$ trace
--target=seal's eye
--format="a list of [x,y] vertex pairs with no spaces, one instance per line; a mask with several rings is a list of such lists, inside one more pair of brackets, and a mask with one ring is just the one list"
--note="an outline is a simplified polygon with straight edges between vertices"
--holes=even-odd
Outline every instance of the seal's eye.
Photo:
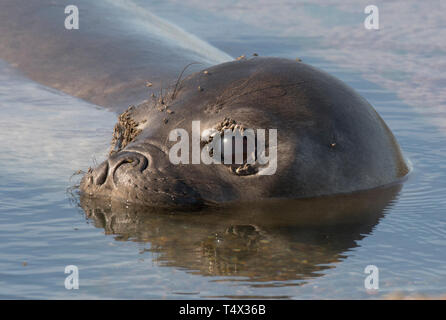
[[251,129],[245,129],[245,130],[240,127],[236,126],[233,130],[228,129],[224,130],[221,145],[222,155],[222,159],[225,164],[254,164],[256,159],[256,137],[254,131]]
[[256,163],[256,136],[253,129],[244,129],[238,125],[234,125],[229,128],[219,130],[215,129],[209,129],[204,131],[202,135],[202,141],[204,144],[205,152],[208,153],[213,163],[222,163],[228,166],[234,174],[241,175],[248,175],[257,173],[258,171],[255,165]]

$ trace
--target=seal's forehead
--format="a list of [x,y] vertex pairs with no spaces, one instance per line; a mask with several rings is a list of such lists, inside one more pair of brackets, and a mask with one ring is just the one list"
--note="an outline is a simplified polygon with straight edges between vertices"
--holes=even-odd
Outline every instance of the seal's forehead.
[[248,118],[254,120],[261,118],[264,113],[270,113],[281,118],[308,115],[306,91],[307,82],[299,69],[298,62],[285,59],[271,58],[255,58],[244,61],[236,61],[215,66],[194,74],[183,81],[179,87],[178,99],[173,103],[180,109],[211,118],[224,116],[235,117],[234,113],[245,115],[251,113]]
[[230,88],[235,90],[250,86],[257,86],[257,88],[252,88],[258,90],[269,85],[284,85],[302,81],[307,77],[303,73],[304,65],[298,62],[286,59],[272,58],[260,58],[257,57],[253,58],[229,62],[214,66],[192,75],[185,81],[186,85],[200,85],[203,90],[205,86],[219,90],[224,89],[229,86]]
[[193,93],[202,92],[201,96],[204,98],[222,95],[230,95],[248,89],[250,91],[243,91],[245,95],[263,91],[268,96],[279,96],[277,88],[298,88],[294,92],[304,92],[309,95],[326,95],[330,89],[343,91],[347,87],[342,82],[325,72],[298,61],[281,58],[267,58],[255,57],[253,58],[229,62],[214,66],[193,74],[182,82],[182,87],[189,89],[194,88],[199,90],[192,90]]
[[224,73],[226,78],[234,80],[240,78],[248,77],[254,74],[259,78],[264,78],[265,82],[272,77],[278,77],[284,80],[292,78],[300,73],[295,71],[297,71],[305,66],[305,65],[299,62],[288,59],[261,57],[255,57],[247,59],[243,59],[225,63],[209,68],[209,72],[213,72],[215,74]]
[[321,121],[327,117],[315,117],[315,113],[331,113],[330,108],[320,107],[320,97],[328,92],[319,92],[327,89],[323,73],[296,61],[277,58],[253,58],[248,60],[230,62],[205,69],[177,82],[170,90],[164,90],[160,95],[141,105],[132,112],[132,117],[138,124],[138,129],[142,130],[145,136],[166,136],[170,130],[180,127],[189,126],[192,121],[201,120],[202,129],[214,126],[224,119],[229,118],[233,119],[243,126],[253,128],[275,128],[279,127],[283,130],[315,125],[315,119]]

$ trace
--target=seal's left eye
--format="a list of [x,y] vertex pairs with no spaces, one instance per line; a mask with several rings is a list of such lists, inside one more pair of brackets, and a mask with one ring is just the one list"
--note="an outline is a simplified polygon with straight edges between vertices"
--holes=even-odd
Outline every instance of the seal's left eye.
[[222,139],[222,159],[225,164],[254,164],[256,159],[256,137],[254,131],[251,129],[243,129],[237,126],[232,130],[228,129],[224,131]]
[[255,166],[256,158],[256,136],[253,129],[244,129],[236,124],[234,127],[220,130],[212,129],[205,130],[202,134],[202,140],[205,149],[213,160],[213,163],[222,163],[228,166],[234,174],[241,175],[250,175],[258,172]]

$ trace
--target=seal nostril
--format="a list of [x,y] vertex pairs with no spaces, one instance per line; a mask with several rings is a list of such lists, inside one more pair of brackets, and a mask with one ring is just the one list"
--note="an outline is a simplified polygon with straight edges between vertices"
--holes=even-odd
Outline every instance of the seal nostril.
[[107,179],[109,166],[108,161],[105,161],[98,167],[93,171],[93,180],[96,185],[101,185],[105,183],[106,179]]
[[116,183],[115,178],[116,173],[121,166],[128,164],[134,168],[138,171],[142,173],[148,166],[148,159],[143,155],[137,152],[124,152],[122,153],[118,153],[110,158],[109,159],[110,165],[112,169],[110,174],[112,175],[115,183]]
[[148,164],[148,159],[144,156],[138,153],[133,152],[129,153],[124,153],[120,155],[113,161],[114,163],[114,167],[113,171],[115,171],[121,166],[125,164],[129,164],[134,167],[137,167],[140,172],[141,172],[147,168]]

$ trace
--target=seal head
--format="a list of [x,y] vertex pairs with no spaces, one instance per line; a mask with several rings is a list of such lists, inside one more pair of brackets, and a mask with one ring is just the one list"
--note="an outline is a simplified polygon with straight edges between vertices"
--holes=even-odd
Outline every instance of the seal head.
[[[409,172],[397,141],[390,130],[371,105],[343,82],[326,73],[308,65],[288,59],[255,57],[221,64],[193,74],[174,85],[162,95],[130,108],[121,116],[115,130],[111,154],[108,159],[83,177],[80,189],[83,194],[101,198],[109,198],[150,206],[196,206],[245,201],[256,201],[267,198],[304,198],[347,193],[375,188],[397,182]],[[271,129],[277,130],[277,147],[273,150],[266,139],[266,153],[277,155],[276,167],[272,174],[262,174],[265,167],[258,164],[258,153],[254,165],[236,164],[172,163],[169,159],[170,149],[178,142],[169,140],[172,130],[183,129],[191,135],[194,121],[200,121],[201,147],[206,143],[207,133],[251,129],[257,130],[255,149],[259,147],[258,128],[271,133]]]

